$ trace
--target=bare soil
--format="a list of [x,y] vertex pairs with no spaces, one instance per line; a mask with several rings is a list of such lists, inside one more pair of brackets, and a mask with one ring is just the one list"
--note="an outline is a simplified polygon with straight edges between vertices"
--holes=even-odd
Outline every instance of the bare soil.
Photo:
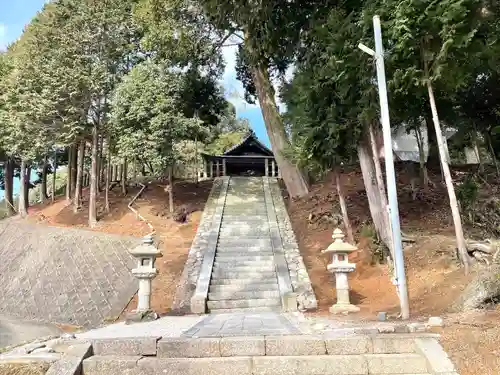
[[[478,311],[470,315],[456,316],[448,313],[451,306],[480,267],[475,267],[471,275],[465,276],[456,258],[454,230],[446,192],[440,183],[441,179],[438,173],[431,173],[431,178],[437,185],[419,193],[417,200],[413,200],[409,187],[410,177],[401,163],[397,168],[398,195],[402,230],[417,241],[406,247],[404,252],[412,319],[425,320],[432,316],[446,317],[447,324],[441,331],[443,344],[460,370],[460,375],[499,374],[500,329],[497,325],[500,311]],[[350,275],[351,301],[362,309],[358,314],[350,315],[348,319],[375,320],[378,312],[385,311],[392,319],[396,318],[399,312],[399,300],[387,265],[373,262],[373,240],[363,229],[370,220],[369,208],[360,170],[345,170],[342,175],[349,215],[354,229],[358,248],[350,257],[351,262],[356,263],[356,271]],[[327,220],[316,220],[329,212],[339,210],[333,176],[329,175],[322,182],[313,184],[309,195],[300,199],[288,200],[288,209],[295,233],[318,300],[318,310],[310,315],[329,315],[328,309],[336,300],[333,277],[326,269],[330,259],[320,253],[332,243],[331,235],[337,225]],[[473,232],[473,228],[465,228],[468,235]],[[486,333],[480,334],[484,328]]]
[[[175,296],[176,286],[182,273],[191,243],[196,233],[201,216],[212,185],[211,181],[205,181],[198,184],[186,181],[177,181],[174,186],[174,202],[175,212],[184,209],[189,212],[186,223],[178,223],[169,212],[168,201],[168,194],[163,183],[152,183],[135,202],[133,207],[153,226],[156,232],[155,239],[159,244],[163,256],[157,260],[156,267],[160,274],[153,280],[152,300],[152,308],[161,315],[169,312]],[[108,233],[112,234],[141,237],[151,232],[147,224],[136,218],[135,214],[126,207],[131,200],[138,192],[139,188],[129,188],[126,196],[121,195],[121,190],[117,187],[110,192],[110,213],[104,213],[104,191],[100,195],[98,205],[98,226],[94,228],[88,228],[88,190],[84,191],[83,204],[81,210],[75,214],[72,206],[68,204],[64,198],[58,199],[54,204],[38,205],[30,208],[30,214],[27,220],[41,224],[56,226],[71,227]],[[137,302],[135,295],[124,311],[130,311],[136,308]],[[67,332],[72,327],[65,327]]]
[[46,363],[33,363],[29,364],[0,364],[0,374],[3,375],[45,375],[48,370],[50,365]]

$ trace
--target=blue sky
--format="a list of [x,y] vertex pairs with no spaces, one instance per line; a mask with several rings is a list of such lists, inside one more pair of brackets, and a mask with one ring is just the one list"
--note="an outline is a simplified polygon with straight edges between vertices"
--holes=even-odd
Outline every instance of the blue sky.
[[[256,134],[265,144],[269,146],[269,140],[265,128],[260,108],[255,105],[250,105],[245,102],[243,98],[243,88],[240,82],[236,78],[235,64],[236,58],[236,47],[224,47],[223,52],[226,63],[226,70],[222,79],[222,83],[226,93],[226,97],[235,105],[238,117],[247,118]],[[43,7],[45,0],[0,0],[0,49],[4,49],[8,44],[16,40],[21,34],[25,25],[29,23],[32,17]]]

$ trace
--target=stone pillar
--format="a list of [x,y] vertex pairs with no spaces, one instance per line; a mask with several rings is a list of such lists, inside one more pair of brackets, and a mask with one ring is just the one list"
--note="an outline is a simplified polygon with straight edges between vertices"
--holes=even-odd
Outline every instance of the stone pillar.
[[271,161],[271,177],[275,177],[276,176],[275,169],[276,169],[275,165],[275,161],[273,158]]
[[139,280],[138,301],[137,309],[126,315],[126,323],[154,320],[158,318],[158,314],[151,310],[151,285],[152,281],[156,276],[158,272],[154,265],[156,258],[162,256],[161,252],[153,245],[153,240],[152,236],[146,236],[142,244],[128,252],[137,259],[137,267],[132,270],[132,274]]
[[282,178],[281,174],[281,170],[280,170],[279,166],[277,166],[277,170],[278,178]]
[[220,177],[220,163],[218,159],[216,160],[216,164],[215,177]]
[[207,163],[205,159],[203,159],[203,165],[202,174],[202,178],[205,179],[208,177],[207,168],[208,168]]
[[265,161],[265,177],[268,177],[269,169],[269,159],[266,158]]
[[226,176],[227,172],[226,167],[226,160],[227,159],[223,158],[222,163],[222,168],[223,170],[222,175],[225,176]]
[[325,250],[321,253],[332,253],[332,262],[326,267],[330,272],[335,273],[336,281],[336,288],[337,302],[333,305],[329,309],[332,314],[346,314],[350,312],[358,312],[360,309],[350,303],[348,277],[348,273],[355,271],[355,264],[349,263],[348,254],[356,250],[356,247],[343,241],[344,235],[341,230],[337,228],[333,233],[332,237],[335,241]]
[[213,172],[213,161],[210,161],[209,164],[209,178],[212,179],[214,177]]

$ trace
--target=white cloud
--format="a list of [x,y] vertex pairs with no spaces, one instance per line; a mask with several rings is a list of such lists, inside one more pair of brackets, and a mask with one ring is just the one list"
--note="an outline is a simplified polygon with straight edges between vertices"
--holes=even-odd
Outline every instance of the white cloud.
[[222,82],[227,100],[233,104],[238,112],[251,108],[258,107],[258,105],[247,103],[244,98],[244,88],[241,82],[236,78],[236,58],[238,47],[235,45],[231,45],[222,48],[223,55],[226,65],[224,73],[222,78]]
[[[236,107],[237,113],[248,109],[259,107],[258,103],[254,104],[250,104],[245,101],[244,96],[245,91],[241,82],[236,78],[236,58],[238,47],[233,43],[237,41],[229,41],[230,46],[223,47],[222,52],[226,65],[222,80],[222,84],[224,88],[226,99]],[[276,95],[275,99],[279,109],[282,112],[286,110],[285,104],[280,101],[278,93],[279,83],[278,81],[272,81],[275,88]],[[295,68],[292,64],[286,71],[285,76],[286,81],[290,81],[292,79]]]

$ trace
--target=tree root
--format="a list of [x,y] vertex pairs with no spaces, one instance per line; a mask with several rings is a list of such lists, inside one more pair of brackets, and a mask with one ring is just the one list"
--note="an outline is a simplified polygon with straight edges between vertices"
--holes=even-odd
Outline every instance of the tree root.
[[467,248],[468,254],[479,262],[484,264],[489,265],[494,262],[496,262],[500,253],[500,241],[493,241],[488,239],[483,241],[479,241],[467,240]]

